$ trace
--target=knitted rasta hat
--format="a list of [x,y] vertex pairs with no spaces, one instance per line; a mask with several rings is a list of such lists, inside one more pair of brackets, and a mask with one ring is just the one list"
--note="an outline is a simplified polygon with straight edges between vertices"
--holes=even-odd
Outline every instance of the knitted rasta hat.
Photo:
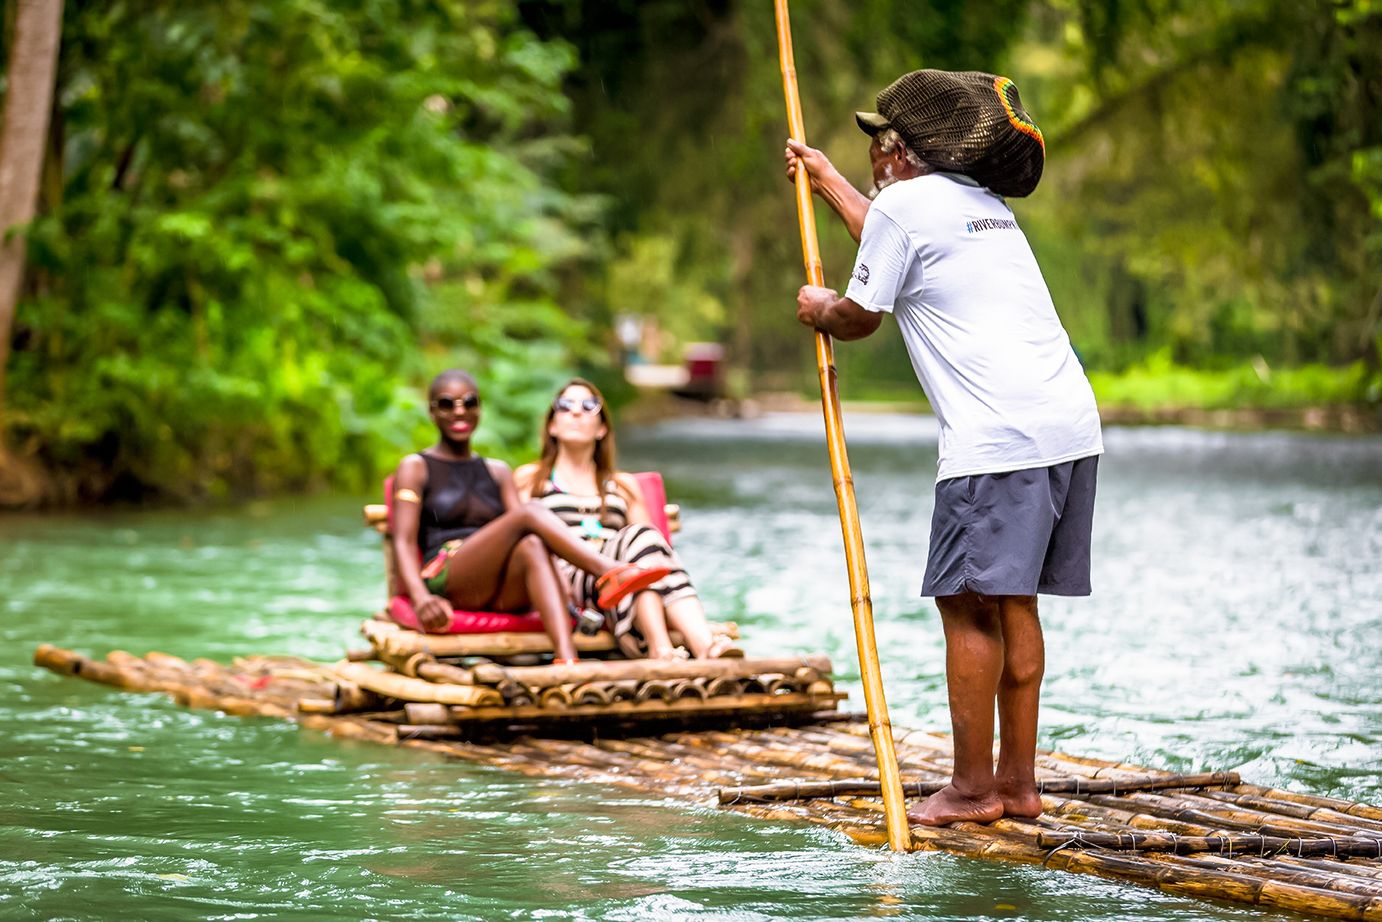
[[993,191],[1009,197],[1025,197],[1035,189],[1043,172],[1045,150],[1043,134],[1022,106],[1016,85],[1008,78],[980,72],[952,72],[926,68],[903,75],[877,95],[877,113],[856,112],[856,120],[863,131],[873,136],[888,128],[896,130],[911,151],[936,168],[966,174]]

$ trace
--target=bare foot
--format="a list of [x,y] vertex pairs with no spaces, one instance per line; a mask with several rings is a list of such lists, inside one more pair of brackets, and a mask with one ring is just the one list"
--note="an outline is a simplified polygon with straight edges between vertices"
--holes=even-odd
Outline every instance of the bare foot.
[[1041,798],[1034,783],[1028,785],[1000,786],[996,792],[1003,806],[1003,816],[1012,817],[1035,818],[1044,811]]
[[939,826],[961,821],[988,823],[1004,816],[1004,804],[996,793],[990,793],[973,799],[956,791],[953,785],[948,785],[941,790],[931,795],[916,808],[906,814],[911,823],[929,826]]
[[715,635],[711,644],[699,658],[707,659],[724,658],[741,658],[745,655],[743,649],[737,646],[732,639],[726,635]]

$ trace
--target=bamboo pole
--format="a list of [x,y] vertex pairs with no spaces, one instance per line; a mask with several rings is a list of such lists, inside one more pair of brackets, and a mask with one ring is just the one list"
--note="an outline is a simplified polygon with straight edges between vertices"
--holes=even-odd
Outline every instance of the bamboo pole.
[[[895,851],[907,851],[911,841],[901,789],[901,783],[874,636],[871,598],[864,549],[838,398],[832,340],[828,334],[816,331],[816,350],[828,447],[842,530],[865,701],[880,775],[885,806],[889,845]],[[775,8],[780,62],[791,138],[805,144],[806,137],[797,84],[787,0],[775,0]],[[797,169],[795,185],[798,216],[807,280],[812,285],[824,285],[824,275],[819,251],[809,177],[804,169]]]
[[571,693],[572,703],[580,705],[609,705],[612,700],[609,690],[605,684],[592,682],[579,685],[574,688]]
[[434,683],[389,672],[377,670],[366,664],[343,661],[334,667],[335,673],[342,679],[377,694],[408,701],[475,706],[485,706],[502,704],[502,697],[496,690],[477,687]]
[[[1039,793],[1087,794],[1236,785],[1241,779],[1233,772],[1209,773],[1106,780],[1078,778],[1042,779],[1038,781]],[[853,796],[880,796],[879,782],[866,779],[822,782],[782,782],[758,786],[721,789],[718,795],[721,804],[728,804],[742,801],[761,802]],[[903,784],[905,796],[917,797],[926,796],[943,788],[946,781],[914,781]]]
[[[737,715],[771,717],[786,715],[812,715],[830,702],[826,696],[811,696],[801,693],[781,695],[745,695],[732,698],[709,698],[703,701],[696,697],[667,700],[655,696],[650,700],[623,700],[600,706],[574,705],[558,708],[539,705],[494,707],[457,707],[450,710],[453,722],[491,721],[517,723],[533,721],[587,721],[609,719],[631,719],[659,721],[664,719],[709,717],[727,719]],[[556,702],[561,703],[560,693],[570,694],[558,687],[543,691],[557,693]]]
[[399,740],[423,739],[428,740],[459,739],[463,734],[461,729],[453,724],[403,724],[396,727],[396,732]]
[[[367,620],[361,625],[361,632],[377,651],[390,655],[404,658],[423,651],[437,657],[492,656],[551,653],[554,649],[550,638],[543,632],[514,633],[506,632],[479,634],[430,634],[403,628],[391,621]],[[575,634],[571,638],[578,652],[609,652],[617,649],[615,638],[610,632],[602,630],[593,635]],[[710,630],[738,639],[738,625],[733,622],[709,622]],[[671,632],[673,644],[682,644],[683,640],[677,632]]]
[[791,674],[803,669],[828,675],[832,670],[829,658],[819,653],[793,657],[667,661],[646,659],[615,661],[581,662],[572,664],[518,667],[506,667],[490,664],[477,665],[468,670],[477,684],[497,685],[508,678],[532,687],[547,687],[566,684],[582,684],[594,681],[646,680],[672,680],[698,678],[741,678],[771,674]]
[[643,682],[636,693],[634,700],[640,702],[648,701],[653,698],[658,698],[664,701],[671,701],[674,697],[671,682],[665,680],[656,679]]
[[1125,833],[1081,832],[1042,832],[1037,834],[1037,844],[1044,848],[1097,848],[1119,851],[1153,851],[1186,854],[1209,852],[1264,857],[1280,853],[1301,857],[1363,857],[1382,858],[1382,839],[1366,836],[1304,838],[1255,835],[1185,836],[1170,834],[1129,832]]
[[404,710],[406,723],[410,725],[438,725],[451,723],[449,705],[431,702],[409,702],[404,705]]

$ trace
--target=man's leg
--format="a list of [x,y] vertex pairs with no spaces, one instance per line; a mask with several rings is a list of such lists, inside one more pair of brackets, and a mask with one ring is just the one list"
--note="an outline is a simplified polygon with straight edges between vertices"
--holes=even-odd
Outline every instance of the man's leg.
[[993,767],[994,702],[1004,665],[1004,644],[999,602],[970,592],[960,595],[936,598],[945,633],[947,679],[954,745],[954,768],[950,785],[928,798],[907,814],[911,822],[934,826],[964,820],[988,823],[1003,816],[1004,806],[996,791]]
[[1044,671],[1044,643],[1035,596],[1004,596],[998,600],[1004,647],[1003,671],[997,689],[1000,747],[995,783],[1005,816],[1034,817],[1042,812],[1041,798],[1037,792],[1034,770],[1040,687]]

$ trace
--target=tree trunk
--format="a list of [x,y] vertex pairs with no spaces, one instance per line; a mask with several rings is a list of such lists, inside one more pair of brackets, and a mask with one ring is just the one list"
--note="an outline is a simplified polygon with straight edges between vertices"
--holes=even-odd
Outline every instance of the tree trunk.
[[0,234],[5,235],[0,243],[0,454],[4,451],[5,372],[9,357],[15,308],[22,286],[26,256],[26,238],[23,229],[34,217],[52,107],[56,67],[61,34],[62,0],[18,0],[7,74],[7,89],[4,102],[3,125],[0,129]]

